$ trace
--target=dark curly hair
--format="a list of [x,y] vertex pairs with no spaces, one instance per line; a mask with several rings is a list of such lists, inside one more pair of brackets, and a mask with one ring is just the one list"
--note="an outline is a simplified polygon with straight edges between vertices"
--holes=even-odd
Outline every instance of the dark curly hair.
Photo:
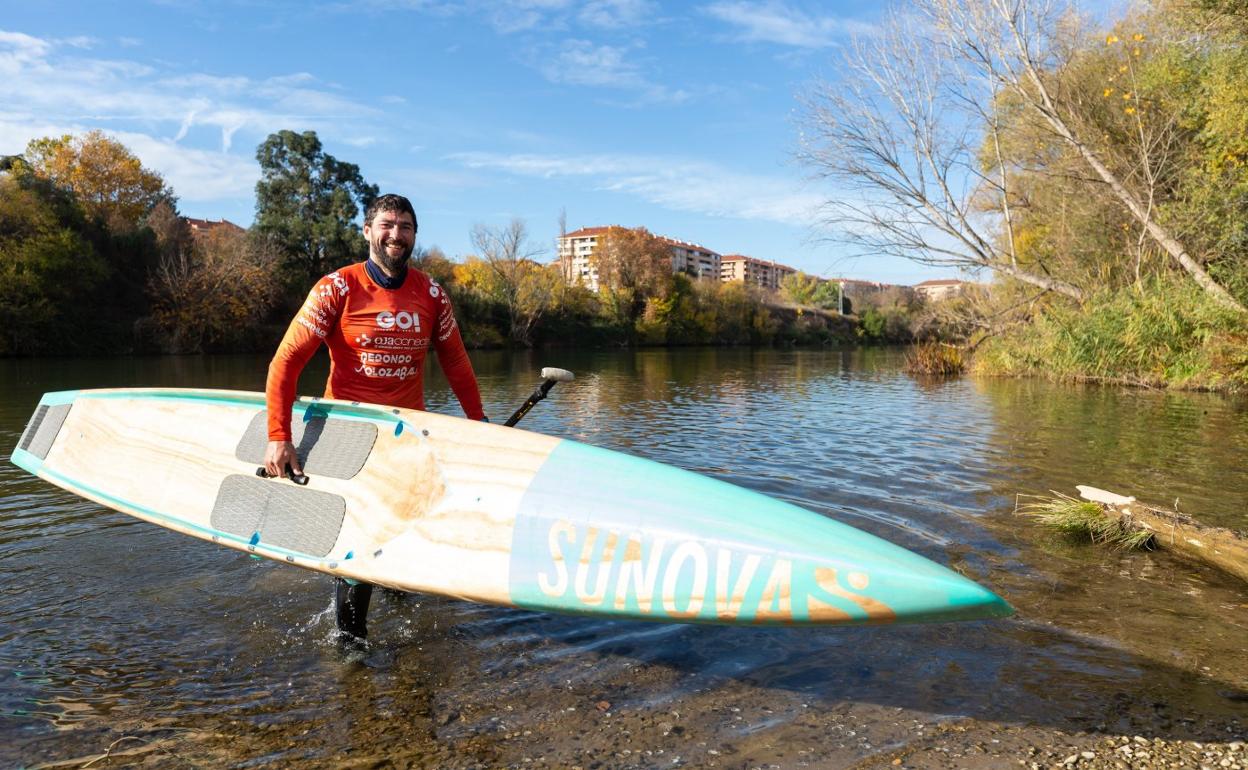
[[376,215],[383,212],[408,213],[412,218],[414,230],[418,230],[417,216],[411,203],[406,197],[395,194],[384,194],[373,200],[368,206],[365,212],[364,220],[365,224],[371,224]]

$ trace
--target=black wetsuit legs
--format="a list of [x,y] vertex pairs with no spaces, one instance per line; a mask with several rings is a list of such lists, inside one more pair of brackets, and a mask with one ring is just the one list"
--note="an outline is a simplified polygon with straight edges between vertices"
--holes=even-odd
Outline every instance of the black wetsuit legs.
[[338,629],[342,632],[363,639],[367,637],[366,621],[373,588],[373,585],[366,583],[351,583],[340,577],[336,579],[335,603]]

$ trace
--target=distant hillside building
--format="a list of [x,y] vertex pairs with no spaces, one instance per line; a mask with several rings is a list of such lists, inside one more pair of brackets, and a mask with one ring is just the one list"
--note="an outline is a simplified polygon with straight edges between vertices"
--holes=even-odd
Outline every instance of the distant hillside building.
[[[563,266],[564,278],[570,283],[580,283],[595,292],[599,290],[599,276],[593,257],[600,244],[611,230],[624,228],[618,225],[582,228],[557,238],[559,263]],[[713,280],[719,280],[721,255],[698,244],[660,236],[656,236],[670,247],[671,253],[671,267],[673,272],[682,272],[694,277]]]
[[837,278],[832,280],[836,281],[841,287],[843,291],[855,293],[862,295],[874,293],[880,293],[894,287],[894,285],[880,282],[852,279]]
[[938,279],[925,281],[914,286],[913,290],[928,301],[939,301],[961,295],[971,284],[965,281],[953,279]]
[[703,279],[716,281],[720,280],[721,264],[722,256],[698,244],[669,238],[664,236],[658,237],[668,244],[672,252],[672,266],[673,272],[683,272],[693,277]]
[[721,258],[720,278],[724,283],[737,281],[751,283],[771,289],[778,289],[782,280],[787,276],[795,274],[797,270],[785,265],[742,255],[729,255]]
[[908,287],[879,282],[853,279],[836,278],[832,280],[838,283],[843,297],[848,297],[851,301],[865,299],[875,295],[881,294],[891,289],[908,290]]
[[184,217],[185,220],[190,228],[191,232],[194,237],[201,237],[213,231],[221,229],[241,233],[246,229],[224,219],[217,221]]
[[894,298],[903,300],[914,295],[911,287],[880,282],[854,279],[835,278],[828,279],[837,283],[840,287],[842,299],[842,312],[849,313],[861,313],[865,308],[879,305],[882,302],[889,302],[888,298],[880,296],[888,292],[894,292]]

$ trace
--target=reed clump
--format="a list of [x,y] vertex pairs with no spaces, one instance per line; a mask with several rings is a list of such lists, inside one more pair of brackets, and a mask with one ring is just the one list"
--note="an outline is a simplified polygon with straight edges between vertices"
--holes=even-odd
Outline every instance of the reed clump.
[[1035,517],[1048,527],[1059,532],[1078,537],[1088,536],[1094,543],[1106,544],[1121,550],[1134,550],[1154,547],[1154,536],[1151,531],[1131,526],[1118,517],[1106,514],[1101,505],[1095,502],[1080,500],[1055,492],[1053,498],[1041,498],[1031,503],[1020,505],[1017,510],[1022,514]]
[[967,367],[968,357],[961,347],[936,341],[927,341],[914,346],[905,356],[905,371],[911,374],[946,376],[961,374]]
[[1060,380],[1112,383],[1152,387],[1237,391],[1248,389],[1248,323],[1242,315],[1219,305],[1198,288],[1173,279],[1155,278],[1141,284],[1095,295],[1081,306],[1058,302],[1045,307],[1028,322],[984,343],[976,355],[975,372],[988,375],[1037,376]]

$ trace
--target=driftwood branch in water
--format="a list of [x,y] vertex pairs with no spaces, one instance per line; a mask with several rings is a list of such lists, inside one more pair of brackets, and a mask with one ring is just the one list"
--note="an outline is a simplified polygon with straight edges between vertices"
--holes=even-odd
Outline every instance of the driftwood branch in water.
[[1150,532],[1156,545],[1173,551],[1177,554],[1200,560],[1248,581],[1248,536],[1229,529],[1201,525],[1185,514],[1144,505],[1131,497],[1127,497],[1093,487],[1080,485],[1076,487],[1082,498],[1100,505],[1104,514],[1117,519],[1125,530],[1140,530]]

